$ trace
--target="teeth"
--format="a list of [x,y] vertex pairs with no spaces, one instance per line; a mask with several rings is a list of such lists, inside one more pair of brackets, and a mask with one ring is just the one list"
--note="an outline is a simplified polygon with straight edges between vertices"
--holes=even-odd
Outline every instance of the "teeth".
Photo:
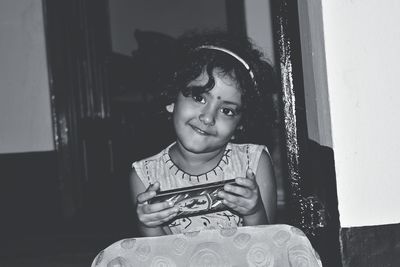
[[203,130],[197,129],[195,130],[200,133],[205,134],[205,132],[201,131]]
[[194,130],[203,135],[206,135],[207,133],[203,131],[196,127],[193,127]]

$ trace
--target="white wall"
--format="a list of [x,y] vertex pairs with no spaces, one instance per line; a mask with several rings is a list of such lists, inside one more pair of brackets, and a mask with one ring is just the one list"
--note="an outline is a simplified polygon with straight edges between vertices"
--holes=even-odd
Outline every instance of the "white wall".
[[50,105],[48,71],[46,57],[42,5],[42,0],[1,0],[0,5],[0,153],[5,153],[39,151],[54,150]]
[[400,155],[400,108],[399,104],[400,94],[399,86],[400,68],[400,0],[368,0],[360,1],[338,0],[322,0],[323,25],[325,41],[327,78],[329,91],[333,146],[335,155],[340,221],[342,227],[400,223],[400,180],[399,169]]

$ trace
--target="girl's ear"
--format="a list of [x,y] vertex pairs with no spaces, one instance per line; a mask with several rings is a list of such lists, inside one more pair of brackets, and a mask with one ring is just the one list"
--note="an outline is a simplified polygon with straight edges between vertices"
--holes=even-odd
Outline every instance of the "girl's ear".
[[166,105],[166,109],[169,113],[173,113],[174,109],[174,103],[170,103],[172,104]]

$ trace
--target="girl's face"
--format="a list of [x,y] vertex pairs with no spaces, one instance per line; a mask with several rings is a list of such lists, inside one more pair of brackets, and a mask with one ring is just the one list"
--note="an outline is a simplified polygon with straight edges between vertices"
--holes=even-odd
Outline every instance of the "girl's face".
[[[241,92],[236,83],[229,76],[220,74],[217,69],[212,72],[215,79],[215,86],[210,90],[199,95],[190,95],[186,97],[181,93],[179,93],[176,102],[167,108],[170,112],[173,112],[173,121],[178,143],[185,149],[194,153],[203,153],[215,151],[224,147],[231,138],[240,120],[242,103],[241,98]],[[208,80],[208,74],[204,73],[187,85],[189,86],[198,86],[205,85]]]

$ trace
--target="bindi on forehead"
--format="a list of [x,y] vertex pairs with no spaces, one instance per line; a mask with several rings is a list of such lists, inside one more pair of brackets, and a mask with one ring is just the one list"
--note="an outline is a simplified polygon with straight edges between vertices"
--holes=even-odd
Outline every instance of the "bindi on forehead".
[[221,100],[221,97],[219,96],[216,97],[218,98],[216,99]]

